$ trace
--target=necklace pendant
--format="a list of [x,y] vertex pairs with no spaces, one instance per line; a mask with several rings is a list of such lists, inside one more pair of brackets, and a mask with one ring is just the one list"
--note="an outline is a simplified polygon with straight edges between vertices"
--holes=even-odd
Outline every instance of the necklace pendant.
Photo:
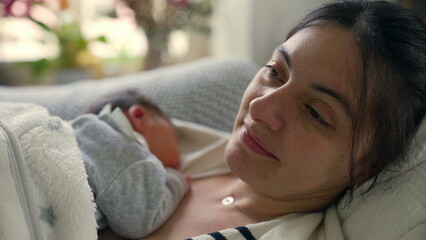
[[221,202],[222,205],[227,206],[233,204],[235,200],[235,198],[231,196],[226,196],[228,197],[223,198]]

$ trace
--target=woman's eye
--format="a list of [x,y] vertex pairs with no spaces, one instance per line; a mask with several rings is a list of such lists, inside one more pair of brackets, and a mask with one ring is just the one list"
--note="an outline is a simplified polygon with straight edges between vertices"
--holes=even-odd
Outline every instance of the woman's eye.
[[277,70],[271,65],[265,65],[266,69],[267,67],[268,69],[267,73],[269,77],[270,75],[271,77],[281,79],[281,77]]
[[306,104],[304,105],[306,109],[307,109],[310,116],[316,121],[317,121],[324,126],[328,127],[330,126],[321,116],[312,106]]

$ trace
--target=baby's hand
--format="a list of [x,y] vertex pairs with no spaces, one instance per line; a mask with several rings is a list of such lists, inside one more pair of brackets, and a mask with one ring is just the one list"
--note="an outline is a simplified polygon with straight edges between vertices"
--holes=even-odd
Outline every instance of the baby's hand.
[[187,174],[184,174],[184,177],[188,185],[189,190],[191,190],[191,176]]

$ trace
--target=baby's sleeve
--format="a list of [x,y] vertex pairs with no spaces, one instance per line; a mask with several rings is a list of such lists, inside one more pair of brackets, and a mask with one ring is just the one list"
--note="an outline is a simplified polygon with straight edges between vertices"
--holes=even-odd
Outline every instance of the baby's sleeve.
[[188,190],[188,184],[182,174],[175,170],[163,167],[161,162],[152,154],[150,158],[135,162],[122,171],[101,194],[99,193],[97,201],[98,207],[106,217],[108,224],[115,233],[128,238],[140,238],[149,235],[166,221],[174,211],[185,194]]

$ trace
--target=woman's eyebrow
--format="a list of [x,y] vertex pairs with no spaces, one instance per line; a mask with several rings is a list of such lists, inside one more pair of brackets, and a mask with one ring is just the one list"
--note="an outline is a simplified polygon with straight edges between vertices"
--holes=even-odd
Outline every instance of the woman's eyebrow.
[[341,94],[329,88],[316,84],[311,84],[312,88],[315,90],[328,95],[332,97],[337,100],[337,102],[341,104],[342,105],[344,109],[346,114],[351,117],[353,116],[352,113],[352,111],[350,107],[348,99]]
[[278,52],[282,55],[286,62],[289,68],[291,67],[291,61],[290,56],[288,52],[285,48],[285,47],[281,45],[277,47],[276,46],[276,51]]

